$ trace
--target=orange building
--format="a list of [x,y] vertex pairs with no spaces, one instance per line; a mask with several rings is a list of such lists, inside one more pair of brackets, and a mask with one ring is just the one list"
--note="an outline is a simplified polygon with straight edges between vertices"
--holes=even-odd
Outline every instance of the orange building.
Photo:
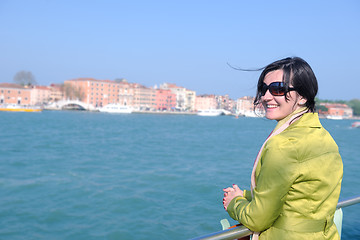
[[31,103],[31,90],[30,88],[26,88],[22,86],[17,84],[7,83],[0,83],[0,104],[13,104],[26,105],[30,105]]
[[107,80],[98,80],[91,78],[80,78],[78,79],[68,80],[64,82],[64,87],[65,99],[70,99],[79,100],[87,104],[91,104],[95,107],[101,107],[111,103],[117,103],[123,105],[132,105],[134,92],[131,84],[127,83],[126,81],[118,82]]
[[175,108],[176,106],[176,94],[172,93],[172,91],[168,89],[168,90],[161,89],[157,89],[156,92],[156,99],[155,101],[157,110],[170,110]]
[[335,103],[320,103],[320,105],[324,106],[328,109],[327,111],[323,111],[319,110],[319,114],[321,114],[329,116],[340,117],[345,118],[349,118],[353,117],[353,110],[349,106],[345,104]]

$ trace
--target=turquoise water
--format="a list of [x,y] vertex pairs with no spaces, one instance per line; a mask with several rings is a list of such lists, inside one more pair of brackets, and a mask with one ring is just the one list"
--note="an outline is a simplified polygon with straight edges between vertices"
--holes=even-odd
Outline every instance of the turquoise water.
[[[222,188],[234,183],[248,187],[253,161],[262,143],[274,126],[275,122],[257,118],[205,117],[182,115],[152,115],[144,114],[114,115],[101,113],[54,111],[45,111],[41,113],[22,113],[0,112],[0,239],[181,239],[187,239],[220,230],[220,219],[228,217],[222,206]],[[350,129],[351,120],[336,121],[323,119],[322,123],[327,128],[339,145],[344,163],[344,175],[341,199],[360,194],[359,154],[360,150],[360,129]],[[360,237],[360,205],[344,208],[343,239]]]

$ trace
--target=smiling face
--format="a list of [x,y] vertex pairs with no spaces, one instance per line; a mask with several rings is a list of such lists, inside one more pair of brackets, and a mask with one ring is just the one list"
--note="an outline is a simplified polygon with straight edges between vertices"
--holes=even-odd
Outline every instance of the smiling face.
[[[261,102],[266,112],[265,115],[266,118],[279,121],[283,119],[293,112],[301,107],[300,102],[303,103],[303,98],[295,91],[289,91],[287,94],[288,100],[285,99],[285,96],[273,96],[268,89],[261,98]],[[276,70],[270,72],[266,74],[263,82],[267,85],[269,85],[274,82],[282,82],[283,76],[283,70]]]

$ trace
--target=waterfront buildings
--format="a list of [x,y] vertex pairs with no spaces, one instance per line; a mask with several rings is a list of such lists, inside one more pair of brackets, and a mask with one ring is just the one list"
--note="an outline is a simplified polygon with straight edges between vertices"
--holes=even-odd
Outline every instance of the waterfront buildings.
[[48,103],[56,102],[61,100],[64,99],[64,90],[63,92],[64,85],[62,84],[51,84],[50,87],[50,98]]
[[31,89],[17,84],[9,83],[0,83],[0,104],[11,104],[26,105],[30,105],[31,103]]
[[130,84],[125,80],[118,82],[107,80],[98,80],[91,78],[77,78],[79,79],[66,80],[64,83],[64,94],[65,99],[74,100],[79,100],[87,104],[90,104],[95,107],[102,107],[108,104],[113,103],[118,103],[122,105],[133,105],[134,101],[134,91]]
[[217,101],[215,97],[215,95],[211,95],[203,94],[205,95],[196,96],[195,107],[195,108],[198,112],[200,110],[213,109],[217,109]]
[[254,111],[254,97],[244,96],[246,97],[244,97],[237,99],[236,106],[236,114],[239,115],[244,115],[246,114]]
[[320,106],[324,106],[327,110],[326,111],[322,110],[319,110],[319,114],[328,116],[333,117],[349,118],[353,117],[353,109],[349,107],[349,106],[345,104],[335,103],[320,103]]
[[32,86],[31,89],[30,105],[42,105],[48,103],[50,98],[51,92],[51,91],[50,87],[44,86]]
[[133,84],[132,86],[133,92],[133,96],[134,100],[133,105],[134,109],[139,110],[155,110],[156,108],[156,91],[155,89],[146,87],[140,84]]
[[63,93],[62,86],[60,85],[51,84],[50,86],[22,86],[17,84],[9,83],[0,83],[0,104],[7,104],[30,105],[42,105],[47,104],[50,102],[55,102],[63,99]]
[[236,101],[232,100],[229,96],[229,95],[225,94],[227,95],[217,95],[215,96],[217,103],[217,108],[220,109],[224,109],[229,111],[233,113],[236,108]]
[[[240,98],[235,101],[227,95],[209,95],[207,94],[196,96],[196,92],[176,85],[172,83],[164,83],[157,87],[147,87],[137,83],[129,83],[126,79],[110,80],[101,80],[90,78],[76,78],[78,79],[67,80],[62,84],[52,84],[49,86],[23,86],[11,83],[0,83],[0,104],[7,104],[51,106],[63,100],[75,100],[72,104],[77,101],[84,103],[81,107],[90,110],[102,107],[112,103],[126,106],[130,106],[136,111],[162,111],[185,112],[194,113],[199,110],[216,109],[223,109],[237,115],[251,116],[255,116],[253,107],[254,97],[244,97]],[[320,103],[325,107],[318,111],[323,117],[328,116],[347,118],[353,117],[353,110],[345,104],[333,103]],[[58,109],[65,106],[59,105]],[[88,108],[83,107],[88,105]]]
[[176,105],[176,94],[172,93],[172,91],[168,89],[156,89],[156,101],[155,99],[156,106],[156,110],[165,110],[169,111],[175,109]]
[[164,83],[160,85],[160,89],[166,90],[170,90],[176,97],[176,104],[175,108],[180,111],[193,111],[195,110],[195,106],[196,92],[191,90],[189,90],[183,87],[177,86],[176,84],[168,83]]

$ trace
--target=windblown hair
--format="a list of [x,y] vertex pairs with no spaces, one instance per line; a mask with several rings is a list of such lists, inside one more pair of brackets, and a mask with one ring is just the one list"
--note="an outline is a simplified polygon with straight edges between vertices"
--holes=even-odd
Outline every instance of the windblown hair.
[[[266,66],[262,72],[259,78],[257,86],[257,91],[254,103],[255,109],[261,102],[261,90],[265,76],[270,72],[277,70],[283,70],[283,81],[287,93],[290,84],[294,87],[296,92],[307,100],[305,105],[311,112],[315,112],[315,97],[318,91],[318,83],[315,75],[312,69],[308,63],[302,59],[298,57],[289,57],[274,62]],[[285,99],[288,100],[286,93]]]

